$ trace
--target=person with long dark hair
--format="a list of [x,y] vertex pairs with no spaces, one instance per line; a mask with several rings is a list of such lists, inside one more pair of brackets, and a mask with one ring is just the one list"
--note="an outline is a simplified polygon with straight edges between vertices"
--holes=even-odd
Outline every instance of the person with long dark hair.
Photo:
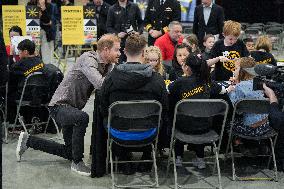
[[[180,100],[185,99],[209,99],[212,95],[217,94],[223,94],[234,89],[232,86],[226,89],[223,87],[211,81],[209,68],[205,60],[202,59],[200,55],[191,54],[182,65],[184,76],[179,78],[175,81],[169,85],[168,90],[169,88],[170,109],[172,117],[176,103]],[[179,130],[184,133],[191,134],[202,134],[208,132],[210,128],[210,122],[208,118],[196,118],[188,116],[182,116],[177,118],[176,127]],[[191,149],[193,149],[196,153],[197,158],[194,161],[194,165],[200,169],[205,169],[204,154],[204,145],[191,145]],[[181,141],[177,140],[175,144],[176,158],[176,166],[182,166],[182,158],[184,150],[184,145]],[[186,125],[183,123],[187,123]]]

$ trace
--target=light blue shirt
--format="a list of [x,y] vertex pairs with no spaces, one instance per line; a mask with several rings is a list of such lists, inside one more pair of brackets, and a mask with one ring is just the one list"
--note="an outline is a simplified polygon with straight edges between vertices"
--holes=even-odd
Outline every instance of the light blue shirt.
[[210,15],[213,3],[211,3],[210,6],[207,6],[203,5],[203,12],[205,24],[207,25]]
[[[246,81],[242,81],[236,85],[235,90],[229,93],[229,95],[230,99],[233,104],[233,105],[238,101],[244,99],[265,99],[264,96],[264,94],[262,90],[253,91],[253,80],[248,80]],[[268,114],[244,114],[243,117],[243,121],[244,125],[249,126],[266,118],[267,116],[268,118]]]

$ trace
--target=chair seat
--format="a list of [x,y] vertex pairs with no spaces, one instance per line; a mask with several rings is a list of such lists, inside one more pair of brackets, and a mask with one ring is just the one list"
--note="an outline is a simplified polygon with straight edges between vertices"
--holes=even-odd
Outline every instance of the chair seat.
[[269,131],[263,135],[259,136],[247,136],[237,132],[233,131],[232,130],[232,135],[242,138],[250,140],[260,140],[267,139],[273,137],[277,135],[277,132],[276,131],[272,129],[272,130]]
[[211,143],[218,140],[219,138],[219,136],[215,131],[211,130],[209,132],[202,134],[199,135],[185,134],[177,130],[175,132],[175,138],[183,142],[187,143],[196,144],[200,144]]

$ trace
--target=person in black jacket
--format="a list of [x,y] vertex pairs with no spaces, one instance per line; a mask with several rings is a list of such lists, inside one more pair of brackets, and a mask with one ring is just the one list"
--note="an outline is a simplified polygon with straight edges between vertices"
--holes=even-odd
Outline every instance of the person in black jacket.
[[[201,58],[201,56],[190,54],[185,63],[182,64],[182,69],[185,76],[178,78],[177,80],[170,84],[168,88],[170,93],[169,97],[171,117],[173,117],[173,114],[176,103],[180,100],[185,99],[208,99],[212,96],[216,94],[222,94],[233,89],[232,85],[227,89],[217,84],[210,81],[210,72],[208,67],[206,61]],[[197,118],[186,116],[177,116],[176,128],[184,133],[193,134],[202,134],[208,132],[210,128],[210,122],[208,118]],[[204,145],[191,145],[193,149],[196,153],[197,158],[194,160],[194,166],[196,166],[200,169],[205,169],[204,154]],[[176,158],[176,165],[182,167],[182,160],[184,149],[184,144],[178,140],[177,140],[175,144]]]
[[[114,68],[114,70],[110,73],[109,77],[105,79],[101,89],[101,108],[104,119],[107,119],[108,113],[108,109],[109,105],[116,101],[144,100],[155,100],[159,101],[162,105],[164,114],[168,109],[168,105],[167,92],[164,80],[160,74],[156,72],[154,72],[152,66],[147,64],[142,64],[143,58],[143,52],[146,46],[146,41],[144,37],[136,34],[131,34],[126,40],[125,52],[127,57],[127,61],[125,64],[121,64]],[[113,152],[122,160],[129,160],[131,154],[126,152],[120,148],[116,146],[116,151]],[[133,169],[131,169],[132,164],[127,164],[124,170],[123,170],[125,174],[129,174],[133,173]],[[142,157],[144,159],[151,159],[151,154],[149,150],[145,150]],[[151,164],[148,163],[146,166],[142,165],[140,171],[147,171],[151,170]],[[151,119],[143,120],[136,124],[151,124]],[[135,124],[133,127],[137,126]]]
[[207,34],[219,35],[219,38],[222,38],[223,27],[224,21],[224,11],[222,7],[213,3],[212,0],[202,0],[202,4],[196,7],[195,9],[194,16],[193,29],[193,33],[198,37],[200,48],[203,48],[203,44],[202,46],[204,36]]
[[7,60],[7,55],[4,42],[3,35],[1,31],[0,34],[0,86],[5,85],[5,83],[6,83],[8,79],[7,64],[8,58]]
[[148,44],[149,46],[154,45],[155,42],[157,38],[161,36],[165,33],[168,32],[168,25],[173,21],[181,21],[181,8],[180,3],[176,0],[149,0],[144,19],[146,29],[149,33],[148,38]]
[[[44,64],[41,59],[34,54],[35,50],[35,43],[27,39],[26,39],[19,43],[18,47],[20,60],[12,65],[10,67],[9,77],[8,110],[9,114],[8,115],[8,121],[11,123],[15,122],[14,121],[15,111],[16,109],[15,100],[19,99],[24,85],[24,82],[27,76],[28,76],[34,72],[39,71],[43,71],[45,65]],[[31,100],[35,95],[36,94],[31,91],[27,90],[27,93],[25,93],[25,100]]]
[[277,62],[272,54],[270,53],[272,49],[272,44],[268,36],[260,36],[257,40],[255,46],[255,50],[250,52],[251,56],[252,57],[254,58],[257,64],[271,64],[275,66],[277,65]]
[[284,172],[284,113],[281,109],[283,108],[279,105],[278,100],[274,92],[271,88],[267,87],[266,84],[263,84],[264,91],[266,95],[269,99],[270,101],[269,120],[270,124],[274,129],[278,131],[278,135],[277,142],[275,147],[275,151],[277,160],[277,169]]
[[143,30],[143,21],[141,16],[141,12],[137,4],[130,2],[127,0],[118,0],[118,2],[109,8],[106,25],[108,33],[112,33],[117,34],[120,39],[121,37],[121,56],[119,62],[120,63],[126,60],[123,50],[125,46],[125,41],[127,36],[132,33],[141,34],[142,34]]
[[96,11],[97,29],[97,39],[99,40],[101,36],[107,33],[106,24],[107,20],[107,16],[110,5],[103,0],[90,0],[90,3],[87,4],[87,6],[94,6]]

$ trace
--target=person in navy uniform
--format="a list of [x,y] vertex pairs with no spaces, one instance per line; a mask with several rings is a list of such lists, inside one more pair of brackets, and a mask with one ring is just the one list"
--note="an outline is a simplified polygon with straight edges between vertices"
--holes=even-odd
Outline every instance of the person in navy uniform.
[[154,45],[156,39],[168,31],[168,26],[170,22],[175,21],[180,21],[181,19],[181,8],[180,3],[176,0],[149,0],[148,6],[146,10],[144,22],[145,22],[145,27],[149,34],[148,37],[148,45]]

